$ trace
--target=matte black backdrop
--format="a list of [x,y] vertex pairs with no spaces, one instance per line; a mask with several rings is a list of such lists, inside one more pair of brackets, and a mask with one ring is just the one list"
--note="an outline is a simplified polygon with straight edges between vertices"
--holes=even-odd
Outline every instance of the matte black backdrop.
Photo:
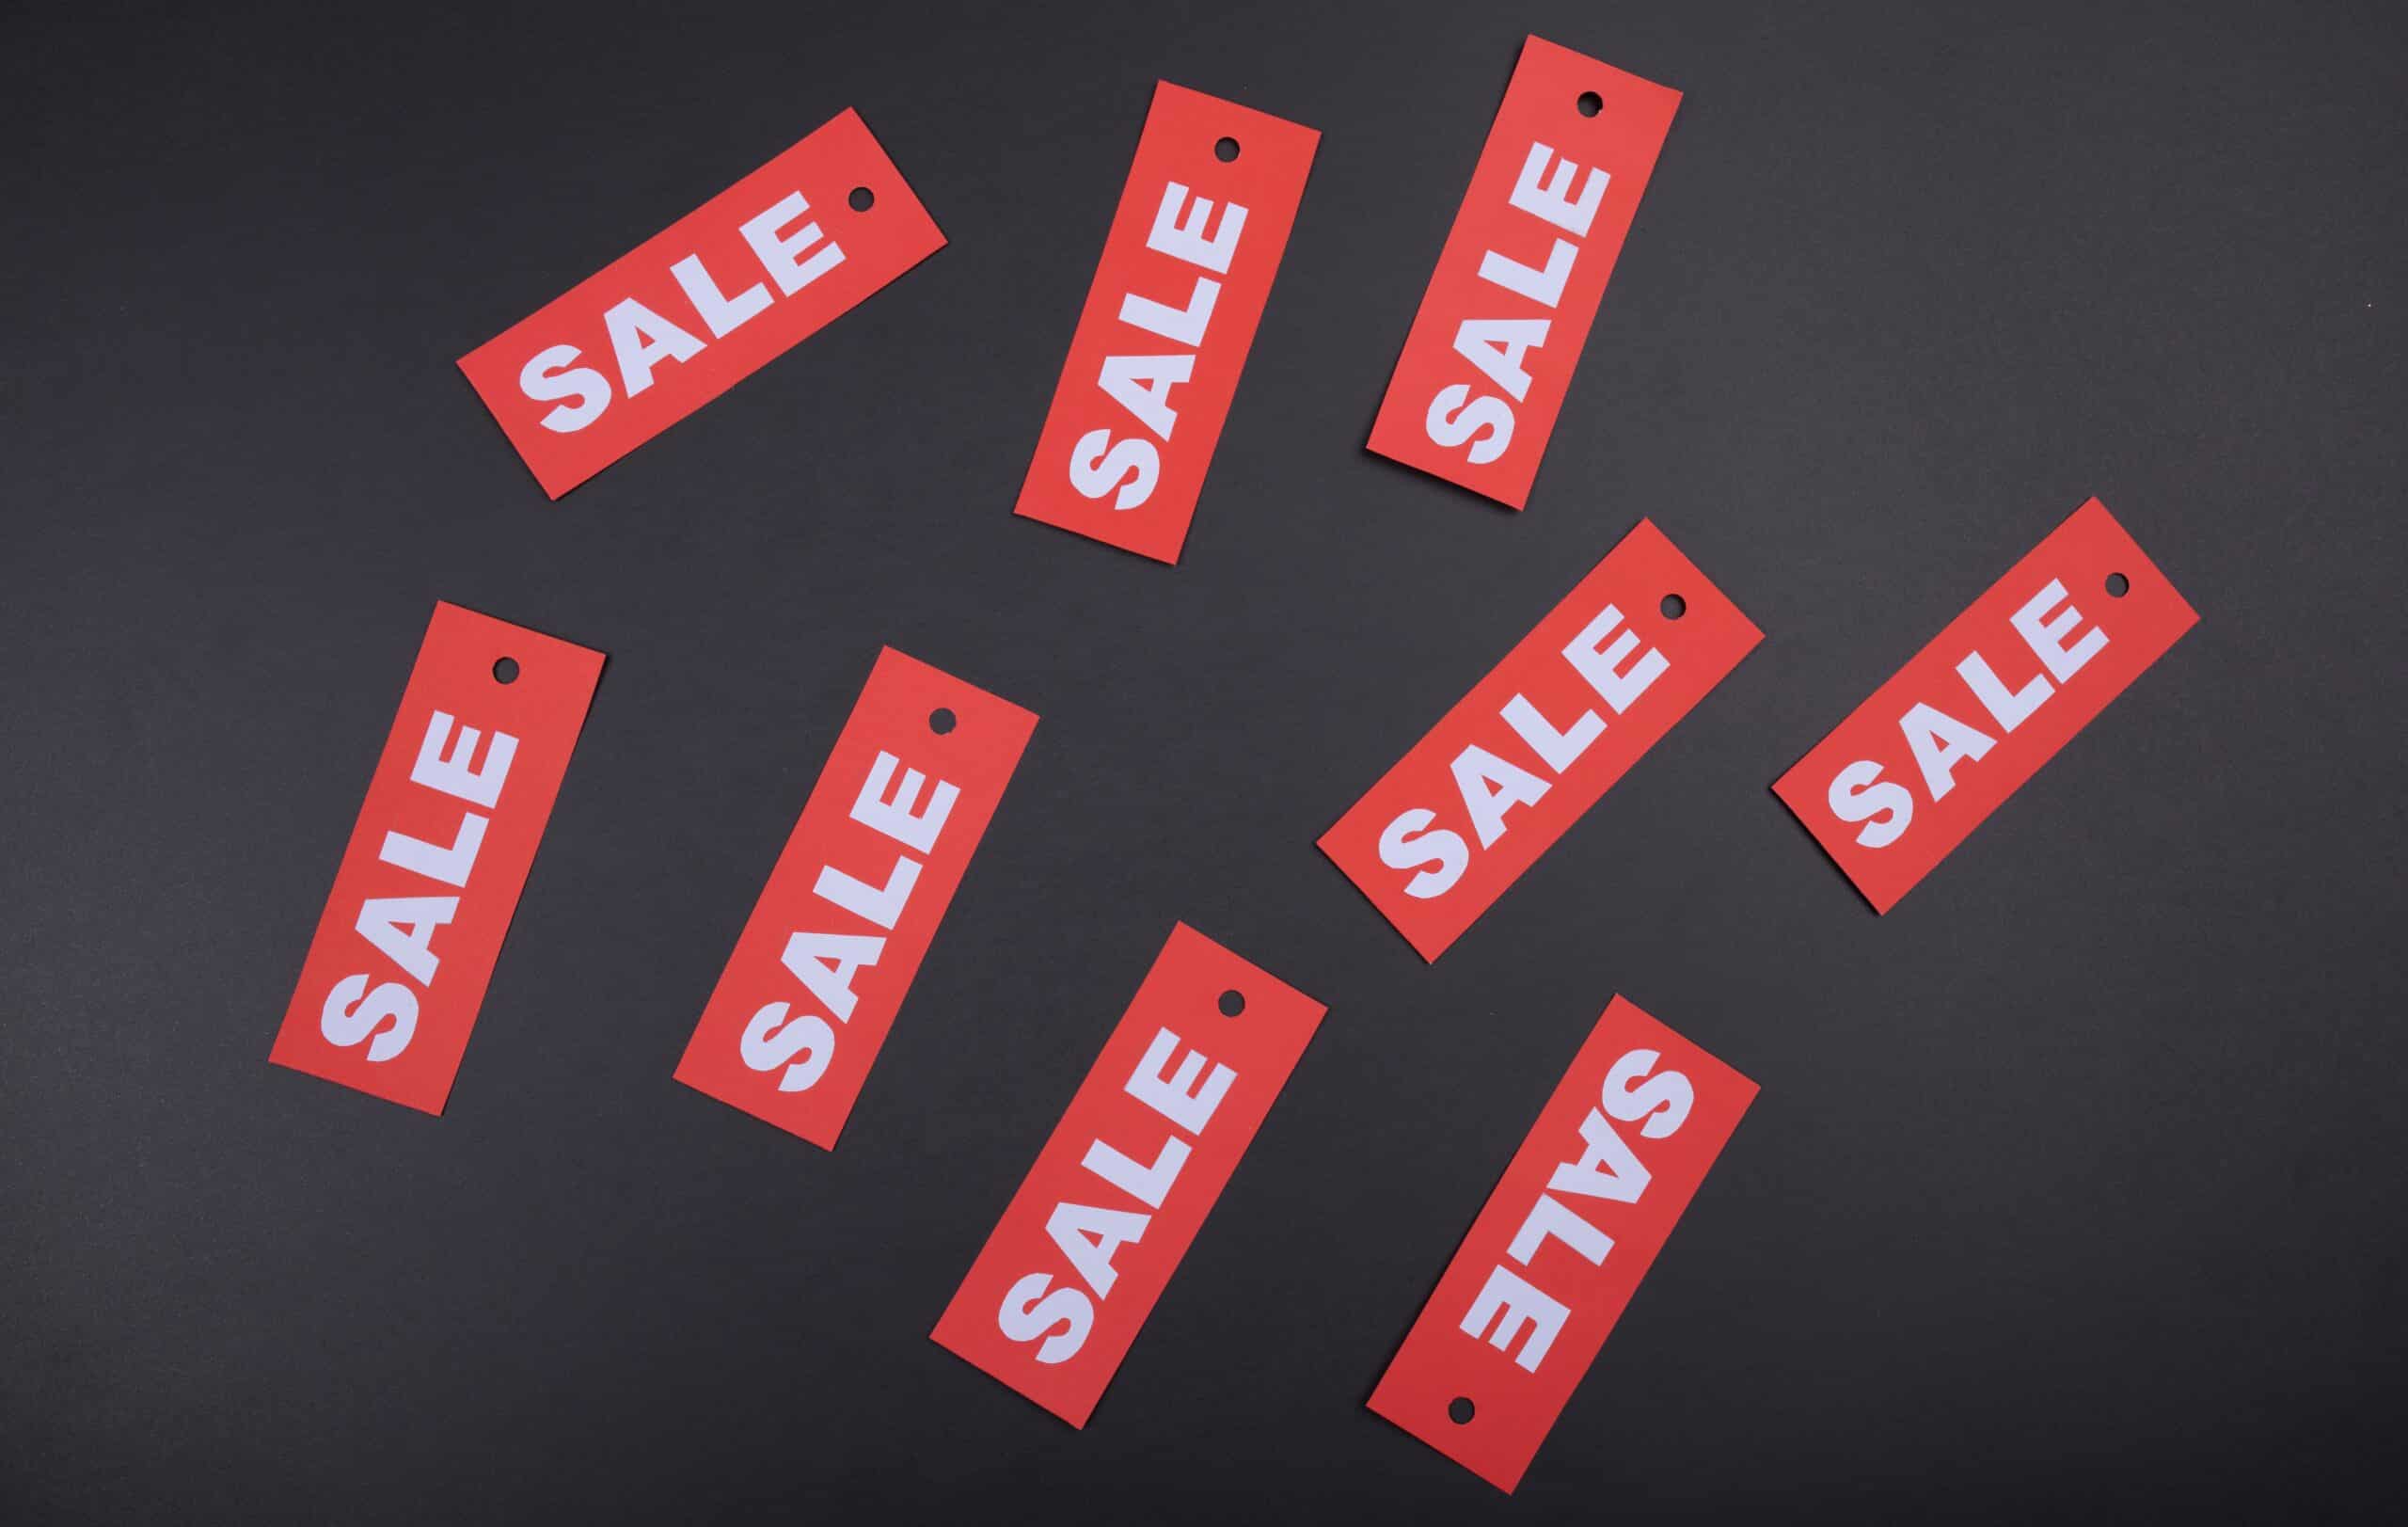
[[[34,1520],[1182,1519],[2003,1519],[2372,1504],[2403,1360],[2400,880],[2403,67],[2398,8],[2008,6],[1885,9],[1523,4],[1366,8],[816,7],[166,15],[116,26],[20,11],[0,26],[8,143],[5,1058],[0,1080],[0,1510]],[[268,1066],[265,1056],[431,607],[443,596],[609,651],[610,660],[446,1117],[438,1121]],[[929,1343],[927,1331],[1179,917],[1329,1003],[1329,1018],[1086,1430],[1075,1433]],[[1030,706],[1043,721],[842,1141],[826,1154],[673,1083],[673,1061],[881,641]],[[1360,1405],[1580,1038],[1617,990],[1759,1080],[1763,1096],[1511,1502]],[[858,106],[952,240],[923,267],[564,501],[548,507],[452,361],[847,106]],[[1766,642],[1439,962],[1425,969],[1312,841],[1641,515],[1653,516],[1768,633]],[[1157,74],[1315,125],[1326,136],[1181,565],[1164,569],[1009,516]],[[1365,454],[1366,429],[1527,29],[1687,92],[1525,516]],[[1766,789],[1775,776],[2088,494],[2103,497],[2205,618],[1889,918],[1876,918]]]

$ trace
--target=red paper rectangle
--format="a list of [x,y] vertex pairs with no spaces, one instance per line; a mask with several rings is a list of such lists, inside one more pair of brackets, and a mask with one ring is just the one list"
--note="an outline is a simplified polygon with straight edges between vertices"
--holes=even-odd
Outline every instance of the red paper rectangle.
[[2196,622],[2198,616],[2095,498],[2081,507],[1772,787],[1876,909],[1884,914]]
[[554,500],[629,453],[874,294],[945,244],[943,236],[857,114],[848,109],[723,192],[528,318],[461,358],[459,365],[547,492]]
[[1083,1426],[1316,1029],[1325,1009],[1181,923],[1169,940],[936,1328],[933,1340],[1075,1426]]
[[820,1146],[832,1148],[1035,727],[1035,714],[888,647],[879,656],[739,938],[674,1074],[676,1080]]
[[1292,226],[1320,135],[1315,130],[1161,81],[1015,513],[1160,561],[1176,563]]
[[1757,1086],[1619,996],[1614,997],[1497,1185],[1369,1401],[1368,1407],[1508,1493],[1515,1487],[1757,1092]]
[[441,1113],[598,680],[603,654],[447,603],[437,603],[270,1058],[274,1062],[433,1114]]
[[1540,624],[1320,840],[1321,848],[1427,960],[1434,961],[1758,643],[1760,632],[1650,521],[1642,520]]
[[1679,93],[1533,36],[1529,37],[1375,420],[1368,448],[1519,510],[1526,501],[1594,316],[1681,98]]

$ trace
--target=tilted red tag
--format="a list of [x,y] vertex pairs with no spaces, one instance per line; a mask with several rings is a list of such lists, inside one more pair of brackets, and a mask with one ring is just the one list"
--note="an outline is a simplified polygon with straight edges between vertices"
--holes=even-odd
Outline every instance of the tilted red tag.
[[603,654],[447,603],[437,604],[270,1058],[274,1062],[434,1114],[441,1113],[598,680]]
[[1370,1408],[1508,1493],[1516,1485],[1757,1092],[1757,1086],[1617,995],[1606,1010],[1506,1170],[1367,1404]]
[[1877,909],[1884,914],[2196,622],[2198,616],[2096,498],[2071,516],[1774,785],[1774,790]]
[[933,1332],[933,1340],[1075,1426],[1083,1426],[1319,1025],[1324,1008],[1180,923],[1172,935]]
[[1318,142],[1318,131],[1162,81],[1156,93],[1016,512],[1162,562],[1176,563],[1291,231]]
[[1540,624],[1320,840],[1320,847],[1427,960],[1434,961],[1758,643],[1761,633],[1650,521],[1642,520]]
[[674,1075],[679,1081],[824,1148],[832,1149],[1037,724],[1035,714],[889,647],[882,651],[722,972]]
[[460,360],[459,365],[548,495],[557,499],[843,314],[944,245],[943,235],[859,117],[848,110],[666,230]]
[[1523,508],[1602,296],[1680,101],[1680,94],[1533,36],[1528,40],[1372,427],[1368,448],[1517,509]]

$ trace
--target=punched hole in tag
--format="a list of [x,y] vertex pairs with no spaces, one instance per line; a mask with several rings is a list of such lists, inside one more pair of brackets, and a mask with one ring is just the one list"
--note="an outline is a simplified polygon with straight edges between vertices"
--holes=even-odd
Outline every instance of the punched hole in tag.
[[519,676],[520,667],[516,660],[506,655],[496,660],[492,666],[491,672],[496,681],[505,685],[513,683]]
[[1667,594],[1659,603],[1659,611],[1666,619],[1678,620],[1686,613],[1687,603],[1684,597],[1677,594]]
[[1449,1403],[1447,1411],[1450,1421],[1458,1425],[1467,1424],[1477,1412],[1474,1404],[1467,1396],[1457,1396]]
[[1244,1011],[1245,1002],[1244,995],[1234,988],[1222,992],[1217,1002],[1218,1010],[1225,1016],[1233,1018]]
[[2112,597],[2122,598],[2130,590],[2130,581],[2126,575],[2119,573],[2110,573],[2104,581],[2105,592]]
[[1582,93],[1576,100],[1576,109],[1582,117],[1594,118],[1601,112],[1603,103],[1600,95],[1592,90]]
[[1225,163],[1235,161],[1239,157],[1240,146],[1237,140],[1228,136],[1223,136],[1216,141],[1213,151],[1217,159]]
[[857,186],[851,190],[847,199],[848,206],[857,213],[867,212],[874,206],[876,199],[872,189],[865,186]]
[[931,731],[939,736],[948,734],[956,727],[958,717],[947,708],[939,708],[928,715],[927,724]]

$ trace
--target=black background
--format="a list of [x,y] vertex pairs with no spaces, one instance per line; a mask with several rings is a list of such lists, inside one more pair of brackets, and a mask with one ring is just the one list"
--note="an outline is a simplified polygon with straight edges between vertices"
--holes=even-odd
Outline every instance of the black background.
[[[2403,1362],[2401,656],[2403,64],[2398,8],[2071,5],[1871,8],[1510,6],[461,10],[418,17],[195,9],[118,24],[18,11],[0,33],[7,154],[5,1058],[0,1085],[0,1510],[28,1520],[1222,1519],[2002,1519],[2373,1508]],[[436,1121],[269,1066],[264,1058],[434,600],[443,597],[609,651],[610,660],[445,1118]],[[1085,1431],[1072,1431],[929,1343],[926,1334],[1177,918],[1329,1003],[1328,1019]],[[1043,721],[842,1140],[825,1154],[670,1080],[696,1014],[882,641],[1032,708]],[[1617,990],[1761,1082],[1764,1093],[1512,1501],[1361,1408],[1363,1399],[1581,1038]],[[452,362],[847,106],[859,108],[952,241],[920,269],[552,507]],[[1424,968],[1312,841],[1642,515],[1654,517],[1768,639],[1434,967]],[[1158,74],[1319,127],[1325,137],[1181,565],[1166,569],[1009,515]],[[1526,514],[1513,516],[1360,447],[1526,30],[1687,92]],[[2204,620],[1887,918],[1876,918],[1766,787],[2050,529],[2099,494]]]

